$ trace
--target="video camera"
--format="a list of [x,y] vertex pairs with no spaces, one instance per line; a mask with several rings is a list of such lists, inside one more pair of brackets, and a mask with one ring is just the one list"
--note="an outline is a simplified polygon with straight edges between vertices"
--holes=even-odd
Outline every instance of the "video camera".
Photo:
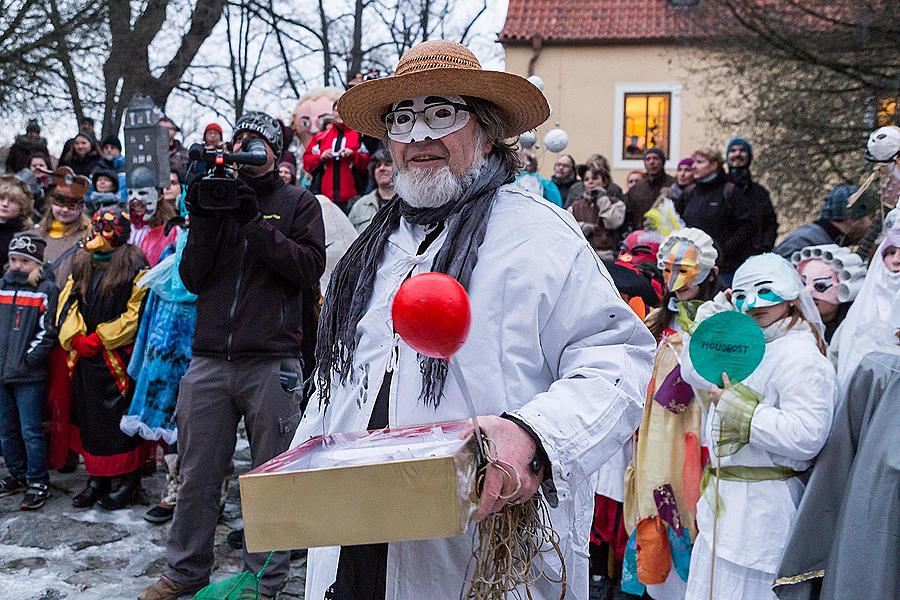
[[189,158],[193,161],[202,161],[206,166],[206,171],[199,183],[198,204],[201,209],[213,211],[228,211],[237,209],[240,203],[237,197],[237,175],[231,164],[261,166],[266,163],[267,157],[265,142],[256,138],[245,138],[242,144],[242,152],[227,152],[223,149],[206,149],[201,143],[193,144],[189,150]]

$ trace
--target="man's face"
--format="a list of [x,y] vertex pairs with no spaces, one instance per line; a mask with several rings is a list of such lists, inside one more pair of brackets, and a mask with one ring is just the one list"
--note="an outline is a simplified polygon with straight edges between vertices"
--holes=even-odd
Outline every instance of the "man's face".
[[554,165],[554,176],[560,180],[565,180],[571,177],[574,171],[574,165],[569,157],[563,156],[558,159]]
[[92,122],[88,121],[84,121],[79,124],[79,130],[88,132],[94,134],[94,126]]
[[389,162],[379,162],[374,169],[374,177],[377,186],[382,187],[388,186],[392,183],[393,169],[393,164]]
[[261,140],[266,150],[267,160],[265,164],[261,166],[241,165],[240,170],[254,177],[260,176],[273,170],[275,166],[275,157],[273,152],[262,136],[255,132],[251,131],[241,131],[234,139],[234,152],[240,152],[243,141],[249,138],[255,138]]
[[676,181],[679,186],[685,187],[691,184],[694,179],[694,169],[693,165],[682,164],[684,165],[679,165],[676,174]]
[[629,189],[631,188],[643,179],[640,173],[630,173],[627,179],[627,188]]
[[645,169],[649,175],[654,176],[662,172],[663,166],[661,158],[656,153],[652,153],[645,156],[643,160],[644,160]]
[[728,156],[728,160],[731,165],[735,167],[743,167],[747,166],[749,156],[745,147],[740,144],[736,144],[729,149]]
[[[461,129],[437,139],[430,139],[409,143],[398,142],[388,138],[389,148],[394,159],[396,168],[401,171],[419,169],[426,169],[437,170],[445,166],[455,175],[460,175],[475,163],[476,157],[476,125],[474,120],[470,119]],[[480,150],[485,155],[490,151],[490,144],[485,142]]]
[[845,222],[847,226],[845,233],[845,245],[851,245],[860,241],[866,234],[873,225],[874,219],[873,215],[866,215],[857,219],[849,219]]
[[33,141],[38,140],[40,137],[40,133],[36,131],[32,130],[28,130],[30,131],[26,131],[26,138]]
[[121,152],[119,148],[111,144],[106,144],[101,147],[101,152],[104,158],[108,160],[113,160],[121,156]]
[[207,147],[211,147],[215,148],[219,147],[222,141],[222,136],[220,132],[214,129],[210,129],[205,132],[204,137],[204,143]]

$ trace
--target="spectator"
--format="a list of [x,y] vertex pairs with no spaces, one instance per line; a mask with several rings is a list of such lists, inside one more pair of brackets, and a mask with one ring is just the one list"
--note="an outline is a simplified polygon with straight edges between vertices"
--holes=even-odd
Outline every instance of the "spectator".
[[646,150],[643,155],[643,159],[647,177],[631,186],[625,196],[626,213],[625,218],[625,225],[628,230],[641,229],[644,213],[652,207],[661,194],[663,190],[675,183],[675,179],[666,173],[664,169],[666,159],[666,155],[660,148],[654,147]]
[[176,169],[182,179],[186,174],[186,170],[190,162],[188,151],[176,137],[180,132],[180,128],[168,117],[164,117],[159,120],[159,125],[166,128],[168,136],[169,162],[170,169]]
[[694,160],[690,157],[685,157],[679,161],[676,173],[675,182],[670,186],[666,192],[666,197],[675,200],[681,198],[682,194],[694,183]]
[[[575,218],[581,227],[582,231],[599,257],[605,260],[614,260],[619,240],[618,228],[623,224],[625,212],[625,204],[617,198],[610,198],[599,184],[598,168],[592,167],[585,174],[584,182],[586,189],[583,198],[575,202],[568,210]],[[592,179],[592,174],[596,174],[596,179]]]
[[[610,198],[617,198],[624,201],[624,191],[616,184],[612,180],[610,167],[607,159],[603,156],[599,154],[594,154],[588,159],[587,164],[579,168],[579,177],[583,178],[588,169],[595,168],[599,171],[599,183],[606,191]],[[577,181],[571,186],[565,199],[565,203],[564,208],[569,208],[577,200],[583,197],[585,190],[585,186],[583,181]]]
[[530,153],[521,153],[520,156],[523,164],[523,168],[516,177],[515,184],[521,188],[540,196],[562,208],[562,198],[559,190],[553,182],[541,176],[538,170],[538,164],[536,156]]
[[873,214],[879,205],[878,193],[867,189],[852,207],[848,206],[849,198],[859,190],[856,186],[846,184],[835,187],[827,196],[822,206],[819,220],[801,226],[788,234],[774,250],[774,252],[789,260],[794,253],[806,247],[833,243],[842,246],[850,246],[859,242],[873,224]]
[[89,180],[82,176],[66,177],[71,171],[62,167],[56,171],[52,177],[55,185],[50,196],[50,209],[44,215],[38,227],[38,231],[46,243],[45,258],[47,262],[46,272],[54,277],[57,286],[62,288],[71,273],[74,256],[79,244],[90,226],[90,218],[84,214],[84,198],[88,191],[90,184]]
[[164,249],[175,241],[177,234],[177,228],[166,226],[177,214],[174,203],[168,202],[160,198],[162,192],[157,187],[155,174],[146,167],[140,166],[133,169],[130,173],[128,207],[131,223],[129,243],[139,247],[150,267],[156,266]]
[[296,167],[291,163],[286,161],[280,163],[278,166],[278,175],[283,180],[286,185],[297,185]]
[[174,207],[180,206],[183,193],[182,181],[180,180],[180,176],[177,170],[170,170],[170,181],[168,186],[163,189],[162,197],[163,201],[169,203]]
[[122,154],[122,145],[120,140],[115,135],[111,135],[104,138],[101,143],[100,148],[102,158],[99,162],[97,168],[115,173],[117,178],[118,183],[116,187],[121,200],[127,200],[127,183],[126,174],[124,170],[125,158]]
[[[72,422],[77,429],[75,448],[82,455],[89,478],[86,487],[71,500],[75,508],[87,508],[97,503],[109,510],[122,509],[135,502],[140,495],[140,468],[146,461],[151,448],[140,439],[125,435],[119,428],[121,418],[129,406],[131,382],[122,367],[128,364],[128,355],[138,327],[138,316],[146,290],[135,284],[146,264],[138,248],[128,244],[129,220],[119,207],[99,209],[94,216],[83,247],[76,254],[73,271],[60,295],[58,316],[60,345],[69,353],[69,364],[74,364],[72,375]],[[114,478],[119,478],[119,484],[113,488]]]
[[710,147],[694,151],[694,184],[674,205],[687,226],[700,229],[709,235],[721,250],[720,260],[721,266],[720,278],[725,286],[729,285],[735,271],[752,253],[752,241],[755,233],[752,209],[734,185],[729,183],[723,167],[724,161],[720,152]]
[[387,149],[380,149],[374,153],[368,167],[370,179],[375,182],[376,188],[369,193],[359,198],[354,204],[349,213],[349,219],[358,232],[362,232],[369,224],[377,212],[387,203],[395,199],[396,195],[393,182],[393,160]]
[[646,172],[639,170],[633,170],[628,173],[626,180],[626,191],[630,191],[635,185],[642,181],[646,180]]
[[[49,174],[50,170],[48,159],[45,155],[38,153],[30,155],[28,165],[28,170],[33,177],[32,181],[28,182],[34,196],[35,205],[34,212],[43,215],[46,209],[46,204],[50,189],[51,181]],[[28,176],[23,171],[19,171],[17,176],[24,179]]]
[[755,220],[755,231],[752,241],[752,254],[758,254],[770,252],[774,246],[778,230],[778,220],[771,201],[769,191],[753,179],[750,172],[750,167],[753,157],[752,144],[746,139],[738,135],[729,142],[726,148],[726,156],[729,168],[728,173],[729,179],[736,187],[750,207],[751,212]]
[[221,126],[217,123],[214,122],[207,125],[204,130],[203,137],[203,143],[206,148],[211,149],[217,149],[223,147],[223,131]]
[[[173,599],[206,586],[213,566],[214,535],[219,516],[220,490],[234,450],[238,422],[244,416],[254,468],[285,450],[299,418],[299,405],[278,381],[281,371],[303,380],[299,357],[305,334],[313,335],[306,325],[318,299],[319,278],[325,266],[325,241],[321,209],[315,197],[305,189],[285,185],[275,171],[275,159],[281,155],[283,135],[275,118],[260,112],[245,112],[236,124],[233,141],[236,152],[251,139],[264,142],[268,159],[263,166],[241,166],[238,177],[239,208],[229,212],[207,211],[197,183],[190,187],[186,199],[192,218],[179,272],[188,291],[197,294],[197,316],[190,367],[181,382],[176,419],[181,482],[175,515],[169,535],[166,566],[160,579],[141,593],[141,600]],[[288,552],[276,552],[259,582],[259,593],[271,598],[285,582],[289,568]],[[267,554],[249,554],[244,546],[244,563],[253,573],[261,570]]]
[[29,167],[29,160],[32,155],[38,154],[45,157],[49,157],[46,139],[40,136],[41,128],[36,119],[30,119],[26,126],[26,132],[17,136],[9,150],[6,162],[6,171],[11,174],[16,173],[21,170]]
[[[78,130],[79,132],[83,131],[91,134],[94,140],[96,137],[94,126],[94,119],[89,117],[83,117],[78,120]],[[65,142],[60,156],[64,156],[70,153],[75,140],[75,137],[69,139]]]
[[9,265],[0,282],[0,360],[3,366],[0,372],[0,446],[9,475],[0,481],[0,496],[6,496],[22,490],[26,492],[20,504],[20,510],[35,510],[41,508],[49,496],[49,481],[46,440],[43,428],[42,413],[46,398],[47,363],[50,352],[57,340],[53,317],[59,290],[51,279],[44,276],[42,269],[45,243],[34,231],[25,231],[15,235],[8,245]]
[[33,195],[29,187],[20,179],[12,175],[1,175],[0,180],[0,267],[6,265],[8,246],[14,234],[32,228],[33,224],[32,218],[33,210]]
[[332,126],[314,136],[307,147],[303,157],[304,168],[314,178],[309,189],[315,193],[321,193],[330,199],[347,214],[350,208],[350,199],[365,190],[365,175],[370,156],[361,144],[358,132],[348,128],[340,117],[335,104]]
[[71,168],[75,174],[82,175],[89,177],[100,161],[101,157],[97,143],[92,133],[85,131],[80,131],[72,140],[71,146],[66,151],[65,149],[59,160],[59,166],[67,166]]
[[358,233],[347,216],[324,195],[318,193],[317,197],[322,211],[326,239],[328,242],[326,246],[326,259],[325,268],[321,277],[319,287],[323,294],[326,292],[333,270],[338,262],[358,236]]
[[552,177],[552,181],[558,188],[562,198],[566,199],[570,189],[578,180],[575,168],[576,166],[574,158],[568,154],[560,154],[557,159],[554,165],[554,173]]

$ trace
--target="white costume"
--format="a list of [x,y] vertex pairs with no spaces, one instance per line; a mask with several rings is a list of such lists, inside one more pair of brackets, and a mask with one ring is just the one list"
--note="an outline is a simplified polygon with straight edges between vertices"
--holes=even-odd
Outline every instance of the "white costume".
[[[467,342],[456,355],[480,414],[495,415],[510,412],[535,430],[550,460],[559,503],[550,513],[566,562],[569,599],[588,599],[588,534],[593,514],[592,474],[626,442],[640,421],[642,397],[648,383],[653,337],[621,299],[604,267],[596,258],[570,214],[533,195],[507,184],[499,189],[469,287],[473,320]],[[294,438],[294,446],[317,434],[365,430],[386,370],[393,370],[389,406],[389,425],[393,427],[468,418],[469,414],[451,373],[438,409],[419,401],[422,381],[416,352],[392,332],[391,303],[399,287],[409,274],[427,273],[446,236],[446,228],[420,257],[415,254],[427,231],[404,220],[388,239],[377,273],[369,305],[357,328],[358,344],[354,355],[353,380],[342,386],[335,376],[329,407],[323,412],[314,396]],[[389,544],[386,600],[457,598],[466,586],[466,566],[472,554],[473,527],[464,535],[448,539]],[[310,549],[305,597],[319,600],[335,579],[340,548]],[[559,586],[543,579],[531,587],[535,599],[558,599]],[[546,554],[546,568],[554,578],[561,568],[555,556]]]

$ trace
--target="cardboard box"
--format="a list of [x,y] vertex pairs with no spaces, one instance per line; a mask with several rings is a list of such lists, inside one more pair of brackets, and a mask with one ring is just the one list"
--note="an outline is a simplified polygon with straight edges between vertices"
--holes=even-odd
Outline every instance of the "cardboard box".
[[451,537],[464,532],[474,507],[470,500],[475,478],[474,438],[460,439],[460,434],[469,422],[458,421],[417,427],[319,436],[276,457],[239,478],[246,544],[251,552],[340,545],[350,545]]

